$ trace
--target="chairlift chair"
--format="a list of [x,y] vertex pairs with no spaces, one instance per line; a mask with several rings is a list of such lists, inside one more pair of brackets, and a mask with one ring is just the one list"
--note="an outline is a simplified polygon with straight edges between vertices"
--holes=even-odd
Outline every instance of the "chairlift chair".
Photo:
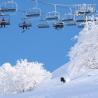
[[53,27],[56,29],[60,29],[64,28],[64,22],[60,21],[56,21],[58,22],[53,23]]
[[19,27],[23,29],[23,31],[30,29],[32,26],[31,22],[27,19],[23,19],[21,23],[20,22]]
[[79,15],[87,15],[91,13],[91,11],[89,10],[80,10],[76,13]]
[[76,16],[76,20],[75,18],[77,24],[82,23],[88,22],[92,20],[89,18],[87,20],[85,16]]
[[48,12],[48,15],[46,16],[46,20],[49,20],[47,21],[52,20],[58,20],[60,16],[60,14],[58,12],[54,11],[52,12]]
[[77,26],[80,28],[84,28],[85,25],[92,21],[91,17],[89,17],[85,16],[87,17],[83,17],[80,19],[76,19]]
[[10,17],[11,16],[2,14],[1,16],[0,14],[0,24],[1,28],[4,27],[4,28],[8,25],[10,25]]
[[88,22],[92,20],[91,19],[85,20],[87,19],[79,19],[81,20],[76,20],[77,23],[80,23],[88,21]]
[[95,7],[94,5],[90,4],[80,4],[79,6],[78,4],[78,9],[76,10],[76,14],[79,15],[88,15],[93,13],[96,12]]
[[78,15],[84,15],[90,12],[88,11],[87,7],[87,4],[80,4],[76,6],[78,6],[78,10],[77,8],[76,13]]
[[86,18],[79,18],[81,19],[76,19],[76,23],[82,23],[85,22],[83,23],[91,21],[91,19],[87,19],[86,21]]
[[42,22],[36,26],[39,28],[49,28],[50,27],[47,21],[46,20],[42,20]]
[[0,9],[0,12],[16,12],[17,10],[17,3],[13,0],[6,0],[8,1],[4,2]]
[[26,17],[30,18],[34,17],[38,17],[41,16],[41,9],[39,8],[32,8],[34,9],[30,9],[30,10],[26,12]]
[[74,14],[65,14],[63,19],[62,20],[65,24],[66,25],[71,26],[72,25],[76,25],[75,21],[75,17]]
[[21,23],[20,22],[19,27],[20,27],[24,29],[27,29],[33,25],[26,23],[26,21],[25,21]]

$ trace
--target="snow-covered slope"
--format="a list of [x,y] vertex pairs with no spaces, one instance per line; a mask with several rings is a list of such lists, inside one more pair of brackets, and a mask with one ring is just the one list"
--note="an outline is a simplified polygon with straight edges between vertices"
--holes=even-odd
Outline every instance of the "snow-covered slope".
[[[83,29],[79,34],[77,42],[74,47],[72,47],[70,52],[69,53],[70,61],[66,64],[64,65],[60,68],[53,72],[53,76],[51,79],[47,79],[44,81],[31,91],[26,92],[15,95],[4,96],[0,96],[0,98],[98,98],[98,25],[95,25],[95,22],[92,22]],[[65,83],[63,83],[60,81],[60,77],[63,76],[68,80],[70,79],[71,80]],[[68,69],[66,68],[68,67]],[[66,70],[67,69],[67,72]]]
[[67,73],[68,65],[66,64],[57,69],[52,73],[52,78],[60,77],[63,76],[64,77]]
[[0,96],[0,98],[98,98],[98,76],[97,78],[98,73],[95,75],[87,77],[89,76],[86,76],[82,77],[76,80],[74,80],[64,84],[62,83],[57,79],[47,80],[49,81],[44,82],[44,84],[43,84],[37,88],[32,91],[16,95],[10,96]]

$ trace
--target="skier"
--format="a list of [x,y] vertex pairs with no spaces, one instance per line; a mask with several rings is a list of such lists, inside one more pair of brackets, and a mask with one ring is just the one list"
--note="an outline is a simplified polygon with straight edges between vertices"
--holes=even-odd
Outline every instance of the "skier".
[[28,26],[26,22],[24,20],[23,25],[23,30],[27,30],[28,28]]
[[61,76],[60,81],[64,83],[66,82],[66,81],[63,76],[62,78]]
[[6,20],[3,18],[1,21],[1,25],[0,23],[1,27],[4,27],[5,29],[6,24]]

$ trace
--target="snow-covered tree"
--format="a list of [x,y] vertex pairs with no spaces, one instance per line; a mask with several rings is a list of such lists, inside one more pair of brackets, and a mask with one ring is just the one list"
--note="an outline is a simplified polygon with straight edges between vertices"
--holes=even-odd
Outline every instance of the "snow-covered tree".
[[21,60],[16,62],[18,63],[14,66],[10,65],[12,64],[7,63],[3,64],[0,68],[0,93],[3,94],[11,94],[18,93],[33,89],[35,87],[39,85],[45,80],[51,78],[52,74],[44,69],[43,66],[43,64],[42,63],[34,62],[29,62],[26,60]]
[[77,39],[77,43],[72,47],[70,52],[69,53],[70,61],[68,65],[69,65],[68,72],[68,76],[69,74],[70,79],[73,79],[88,72],[90,70],[98,69],[98,25],[95,24],[95,22],[91,22],[91,23],[86,24],[85,28],[80,32]]

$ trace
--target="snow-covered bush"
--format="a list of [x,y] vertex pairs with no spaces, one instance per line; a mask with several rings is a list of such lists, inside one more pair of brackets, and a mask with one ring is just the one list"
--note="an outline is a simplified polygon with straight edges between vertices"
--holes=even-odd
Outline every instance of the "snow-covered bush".
[[19,62],[18,60],[15,66],[10,65],[12,64],[7,63],[3,64],[0,68],[0,94],[13,94],[22,92],[33,89],[34,87],[39,85],[40,83],[46,79],[47,79],[51,78],[52,74],[44,69],[43,66],[43,64],[42,63],[34,62],[29,62],[26,60],[20,60]]

